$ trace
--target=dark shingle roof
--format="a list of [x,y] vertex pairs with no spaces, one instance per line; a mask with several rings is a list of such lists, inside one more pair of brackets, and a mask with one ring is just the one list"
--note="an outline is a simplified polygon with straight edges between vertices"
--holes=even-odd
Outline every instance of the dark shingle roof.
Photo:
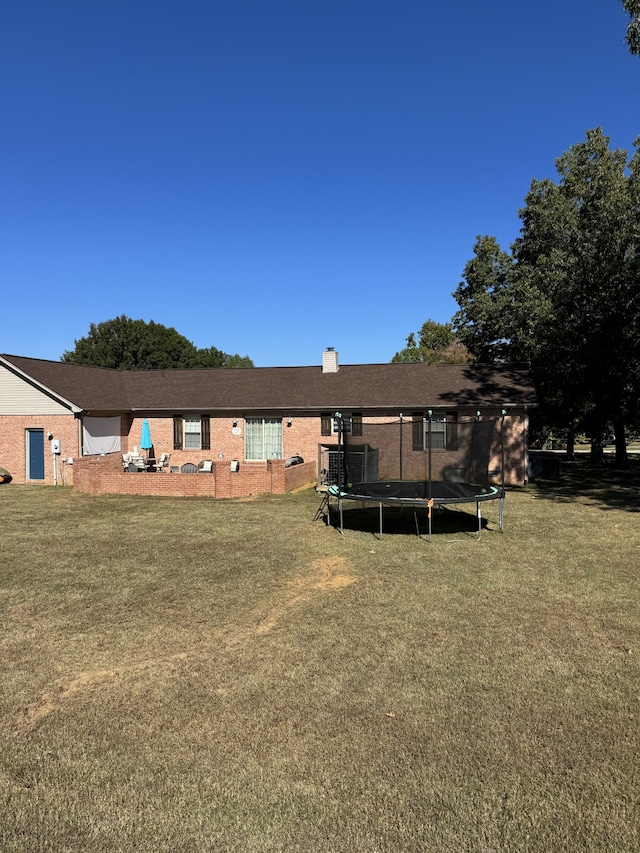
[[302,367],[216,369],[181,369],[142,371],[122,371],[5,355],[4,359],[43,385],[86,411],[144,411],[151,412],[214,411],[234,413],[275,410],[285,412],[350,410],[417,410],[450,406],[475,408],[536,405],[535,393],[526,366],[509,364],[477,365],[377,364],[340,366],[337,373],[323,373],[320,366]]
[[66,400],[85,410],[97,409],[105,411],[113,410],[118,411],[127,407],[123,394],[122,375],[117,371],[109,369],[7,355],[2,355],[3,359],[12,364],[28,376]]

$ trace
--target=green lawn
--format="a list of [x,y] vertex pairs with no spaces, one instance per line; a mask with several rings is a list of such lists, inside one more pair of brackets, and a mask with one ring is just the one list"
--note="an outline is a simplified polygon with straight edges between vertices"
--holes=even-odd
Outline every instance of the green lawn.
[[0,560],[1,690],[0,701],[0,850],[4,853],[132,851],[605,851],[621,853],[640,850],[640,508],[638,472],[601,476],[574,465],[566,480],[507,493],[504,536],[497,530],[497,505],[484,504],[489,524],[477,542],[473,514],[436,512],[432,545],[415,535],[413,515],[389,516],[389,533],[380,541],[372,534],[378,519],[348,520],[344,535],[313,519],[320,499],[314,492],[244,501],[82,496],[67,488],[1,486],[2,554]]

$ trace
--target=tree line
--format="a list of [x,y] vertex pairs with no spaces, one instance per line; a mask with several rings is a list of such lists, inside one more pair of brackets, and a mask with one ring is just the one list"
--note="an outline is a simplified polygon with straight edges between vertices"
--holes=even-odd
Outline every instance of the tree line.
[[622,0],[622,4],[629,16],[630,20],[627,28],[626,41],[629,49],[631,53],[640,56],[640,0]]
[[140,319],[132,319],[123,314],[116,318],[96,324],[91,323],[88,335],[77,340],[73,349],[63,353],[61,360],[68,363],[83,364],[122,370],[214,367],[219,368],[254,367],[253,361],[247,356],[226,353],[213,346],[206,348],[199,348],[173,328],[151,321],[147,323]]
[[412,333],[405,348],[395,355],[393,361],[447,361],[454,340],[459,347],[458,360],[527,362],[539,397],[539,424],[566,431],[570,451],[574,435],[584,432],[591,438],[593,457],[601,456],[603,435],[613,427],[617,462],[626,461],[626,430],[640,427],[640,136],[631,157],[623,149],[613,149],[600,127],[556,160],[558,179],[533,180],[519,215],[522,225],[519,236],[507,251],[490,235],[479,236],[454,296],[459,307],[449,324],[443,324],[438,338],[433,320],[423,325],[418,343]]
[[[603,435],[613,426],[617,463],[626,463],[626,429],[640,430],[640,137],[635,141],[633,156],[621,149],[612,150],[601,128],[586,132],[586,140],[571,148],[556,160],[558,180],[534,180],[519,215],[522,222],[520,235],[506,252],[491,235],[479,236],[454,295],[459,307],[450,323],[440,324],[428,319],[421,328],[417,342],[414,332],[391,361],[425,361],[431,363],[521,361],[529,364],[540,402],[538,429],[565,430],[570,453],[576,432],[584,432],[591,438],[593,458],[602,458]],[[620,0],[629,18],[625,40],[631,54],[640,57],[640,0]]]

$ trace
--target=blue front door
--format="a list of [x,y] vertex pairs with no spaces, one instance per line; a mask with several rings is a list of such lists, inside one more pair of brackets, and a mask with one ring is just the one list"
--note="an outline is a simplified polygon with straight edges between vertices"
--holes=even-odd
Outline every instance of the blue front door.
[[27,479],[36,480],[44,480],[44,430],[37,429],[33,430],[27,430]]

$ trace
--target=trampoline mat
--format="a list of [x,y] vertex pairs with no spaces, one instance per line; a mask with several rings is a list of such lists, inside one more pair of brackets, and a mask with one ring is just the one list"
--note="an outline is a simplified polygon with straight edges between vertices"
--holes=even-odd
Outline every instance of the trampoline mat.
[[380,482],[360,483],[339,490],[337,486],[330,487],[329,492],[335,497],[354,500],[371,501],[381,503],[422,503],[431,499],[436,504],[447,504],[491,500],[500,497],[500,490],[493,486],[468,483],[460,483],[413,481],[378,481]]

